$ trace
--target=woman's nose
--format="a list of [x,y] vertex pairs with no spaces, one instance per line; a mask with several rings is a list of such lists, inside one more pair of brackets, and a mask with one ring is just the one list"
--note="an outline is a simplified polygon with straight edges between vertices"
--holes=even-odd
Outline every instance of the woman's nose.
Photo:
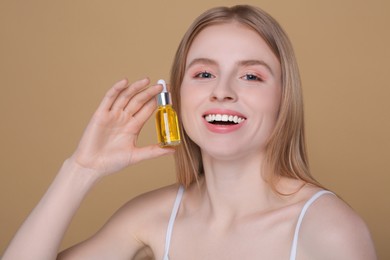
[[227,102],[225,101],[233,102],[237,100],[237,94],[230,81],[222,81],[221,82],[217,82],[212,91],[210,94],[210,101]]

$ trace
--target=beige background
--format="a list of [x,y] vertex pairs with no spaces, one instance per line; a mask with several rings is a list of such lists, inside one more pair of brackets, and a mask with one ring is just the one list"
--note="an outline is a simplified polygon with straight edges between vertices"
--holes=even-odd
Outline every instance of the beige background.
[[[171,61],[182,34],[196,16],[209,7],[220,5],[231,5],[245,2],[211,0],[185,1],[91,1],[40,1],[0,0],[0,7],[0,181],[0,254],[26,216],[42,195],[63,161],[72,153],[86,124],[105,91],[115,82],[124,77],[134,80],[147,75],[154,81],[168,77]],[[342,196],[367,222],[373,234],[380,259],[390,259],[389,241],[390,237],[390,189],[390,137],[390,86],[389,81],[390,11],[389,0],[356,1],[352,0],[315,1],[311,0],[289,1],[264,0],[246,2],[260,6],[280,21],[292,39],[298,58],[303,79],[309,150],[313,173],[322,183]],[[66,247],[93,234],[117,208],[130,198],[142,192],[174,182],[172,158],[166,157],[142,163],[104,180],[90,193],[77,214],[62,245]],[[155,143],[154,121],[150,120],[141,135],[141,143]]]

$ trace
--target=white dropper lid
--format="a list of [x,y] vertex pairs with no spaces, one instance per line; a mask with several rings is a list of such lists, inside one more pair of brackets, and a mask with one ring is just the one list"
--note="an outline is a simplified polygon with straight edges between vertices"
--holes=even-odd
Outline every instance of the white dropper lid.
[[171,96],[169,92],[168,93],[167,88],[165,80],[161,79],[159,80],[158,80],[157,84],[159,84],[163,86],[163,90],[162,91],[157,97],[158,105],[160,106],[164,106],[168,104],[171,104]]

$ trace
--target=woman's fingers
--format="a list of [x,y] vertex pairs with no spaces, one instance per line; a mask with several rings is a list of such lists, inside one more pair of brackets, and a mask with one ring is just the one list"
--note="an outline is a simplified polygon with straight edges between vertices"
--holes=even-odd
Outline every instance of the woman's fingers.
[[108,90],[98,108],[98,112],[107,112],[111,110],[123,110],[127,105],[132,97],[144,89],[150,82],[148,78],[144,78],[133,83],[129,86],[128,80],[124,79],[116,83]]
[[124,109],[125,112],[133,116],[139,112],[143,113],[141,108],[142,108],[153,99],[156,104],[156,101],[154,100],[156,96],[162,89],[161,85],[154,85],[138,93],[131,98]]
[[128,87],[128,80],[126,79],[124,79],[116,83],[108,90],[98,108],[98,111],[101,112],[105,111],[109,111],[113,105],[113,104],[121,92]]
[[113,103],[111,107],[111,110],[124,110],[124,109],[132,98],[142,91],[150,82],[148,78],[144,78],[144,79],[136,81],[129,86],[127,88],[120,92],[116,99]]
[[131,159],[132,163],[136,163],[144,160],[151,159],[166,155],[172,154],[176,151],[175,150],[174,148],[163,148],[159,147],[156,143],[156,145],[152,145],[144,147],[137,148],[137,152],[132,153],[132,157]]
[[[145,115],[151,116],[149,115],[151,114],[150,110],[154,110],[156,108],[150,102],[162,89],[161,85],[156,85],[146,88],[150,81],[147,77],[143,79],[135,82],[129,86],[127,79],[122,80],[114,84],[112,88],[107,92],[100,105],[97,112],[122,111],[131,116],[134,116],[140,112],[140,116],[136,116],[146,120]],[[142,111],[144,107],[149,108],[144,112]]]
[[[136,127],[133,129],[137,131],[143,127],[146,122],[151,116],[155,110],[157,106],[156,101],[152,98],[143,105],[142,109],[140,109],[137,113],[132,116],[132,122],[130,123],[135,123]],[[136,132],[133,133],[137,134]]]

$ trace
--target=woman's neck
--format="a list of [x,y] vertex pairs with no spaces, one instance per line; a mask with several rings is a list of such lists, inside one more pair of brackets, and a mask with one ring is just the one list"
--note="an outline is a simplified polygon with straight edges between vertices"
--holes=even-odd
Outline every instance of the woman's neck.
[[261,156],[248,156],[241,158],[237,158],[233,160],[218,160],[207,155],[203,154],[203,164],[205,173],[205,177],[201,184],[202,195],[201,200],[202,205],[208,213],[212,221],[214,219],[222,225],[227,224],[237,218],[240,218],[264,210],[268,210],[278,202],[280,198],[275,194],[269,184],[264,180],[262,170],[262,163]]

